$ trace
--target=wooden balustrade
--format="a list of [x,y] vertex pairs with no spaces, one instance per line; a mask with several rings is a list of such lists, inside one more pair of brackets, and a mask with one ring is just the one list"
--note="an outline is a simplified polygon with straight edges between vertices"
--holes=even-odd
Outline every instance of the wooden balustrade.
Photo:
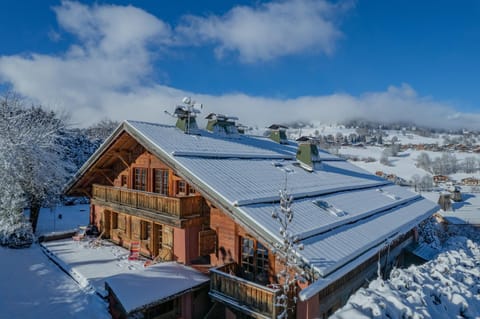
[[173,197],[164,196],[159,194],[123,188],[98,185],[96,184],[92,186],[92,194],[93,198],[134,208],[155,212],[160,212],[182,218],[203,213],[206,208],[203,198],[199,196]]
[[218,294],[234,301],[235,303],[244,307],[248,307],[252,312],[260,314],[264,317],[272,318],[276,318],[278,311],[277,307],[275,306],[277,297],[281,294],[281,290],[277,289],[269,288],[233,275],[238,271],[238,264],[232,263],[214,269],[210,269],[211,274],[210,289],[212,295]]

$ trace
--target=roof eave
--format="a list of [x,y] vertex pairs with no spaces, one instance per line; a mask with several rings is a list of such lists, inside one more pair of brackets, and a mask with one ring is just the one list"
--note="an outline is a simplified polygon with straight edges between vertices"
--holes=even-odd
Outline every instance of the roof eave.
[[74,190],[76,185],[81,179],[88,171],[98,160],[110,146],[125,130],[127,121],[123,121],[114,131],[99,147],[80,168],[69,181],[68,181],[63,190],[63,194],[75,196],[76,194]]

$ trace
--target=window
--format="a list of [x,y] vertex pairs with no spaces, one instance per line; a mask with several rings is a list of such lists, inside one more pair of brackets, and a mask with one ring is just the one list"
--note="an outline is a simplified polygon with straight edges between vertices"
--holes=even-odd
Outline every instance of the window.
[[177,194],[186,194],[187,186],[186,182],[182,180],[183,181],[178,181],[177,184]]
[[189,188],[189,194],[191,195],[195,195],[196,194],[196,190],[192,187],[189,185],[188,190]]
[[164,195],[168,195],[168,177],[169,173],[167,169],[154,169],[154,187],[153,192],[158,193]]
[[145,168],[135,168],[134,171],[134,183],[133,188],[137,190],[146,191],[147,189],[147,169]]
[[146,221],[141,221],[141,230],[140,234],[141,240],[150,240],[151,235],[151,231],[152,227],[150,222]]
[[241,240],[242,247],[241,252],[241,265],[244,276],[247,280],[263,283],[268,283],[268,272],[269,268],[268,255],[268,251],[260,242],[256,242],[252,239],[243,237]]

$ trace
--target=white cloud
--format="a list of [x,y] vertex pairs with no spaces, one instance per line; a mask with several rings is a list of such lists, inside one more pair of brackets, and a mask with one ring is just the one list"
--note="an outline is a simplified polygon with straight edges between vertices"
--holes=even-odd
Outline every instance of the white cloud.
[[104,5],[88,6],[73,2],[64,2],[55,9],[60,26],[77,37],[79,41],[62,54],[52,55],[42,55],[38,54],[5,56],[0,56],[0,83],[9,83],[14,90],[44,105],[57,109],[67,109],[75,123],[86,126],[106,117],[119,120],[133,119],[167,123],[174,121],[163,113],[165,109],[171,110],[186,94],[207,105],[204,112],[217,112],[240,116],[242,124],[264,126],[274,123],[298,120],[309,121],[336,122],[348,118],[360,118],[382,121],[411,121],[419,125],[456,128],[461,127],[477,129],[480,122],[480,114],[459,113],[452,106],[419,95],[409,85],[392,86],[381,92],[372,92],[357,96],[346,94],[334,94],[322,96],[305,96],[286,100],[237,94],[211,95],[189,92],[150,82],[149,77],[152,71],[154,55],[172,44],[173,32],[170,27],[157,18],[138,8]]
[[261,4],[256,7],[236,6],[223,16],[212,15],[207,17],[189,16],[184,17],[183,24],[175,29],[182,35],[187,38],[189,42],[194,41],[200,44],[206,42],[213,42],[216,46],[216,52],[219,57],[229,51],[237,53],[242,61],[251,62],[270,60],[279,57],[310,52],[331,54],[334,50],[335,44],[342,35],[337,26],[338,17],[342,15],[350,5],[344,2],[335,5],[323,0],[293,0],[287,1],[283,0]]
[[159,48],[170,41],[171,33],[170,27],[152,15],[140,9],[130,6],[98,5],[88,6],[75,2],[65,1],[59,6],[54,8],[59,25],[79,39],[79,44],[71,46],[66,53],[59,55],[50,55],[32,54],[27,56],[17,55],[0,57],[0,79],[11,84],[15,90],[44,104],[50,105],[55,104],[74,109],[103,108],[103,97],[106,92],[126,91],[138,85],[150,74],[153,51],[148,49],[153,46]]

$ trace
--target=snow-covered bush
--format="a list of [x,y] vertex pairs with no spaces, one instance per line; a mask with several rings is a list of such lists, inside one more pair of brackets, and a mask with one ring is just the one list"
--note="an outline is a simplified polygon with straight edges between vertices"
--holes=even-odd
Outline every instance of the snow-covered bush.
[[34,240],[34,237],[31,225],[28,221],[23,213],[23,209],[25,202],[22,190],[17,181],[15,181],[11,170],[5,169],[0,171],[0,180],[3,181],[0,185],[0,245],[12,247],[16,248],[21,247],[30,246]]
[[13,224],[10,224],[3,222],[0,223],[0,245],[5,246],[12,248],[21,248],[28,247],[34,242],[35,238],[32,229],[31,225],[25,217],[23,219]]
[[420,266],[413,265],[406,269],[393,269],[388,280],[377,279],[371,282],[368,288],[362,288],[352,295],[345,306],[337,311],[330,318],[338,319],[342,318],[349,319],[369,318],[426,319],[477,318],[480,313],[480,267],[480,234],[477,229],[466,227],[450,226],[443,228],[433,219],[429,219],[420,226],[420,239],[441,250],[440,254],[434,259]]

